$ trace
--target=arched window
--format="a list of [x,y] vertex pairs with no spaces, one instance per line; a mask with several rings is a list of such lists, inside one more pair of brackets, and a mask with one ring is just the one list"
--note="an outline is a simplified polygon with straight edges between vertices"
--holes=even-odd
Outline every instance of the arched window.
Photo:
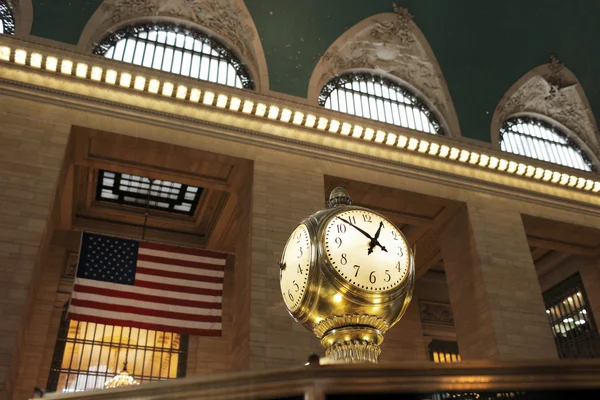
[[574,168],[593,172],[594,167],[589,157],[566,133],[542,120],[527,116],[510,118],[504,122],[500,131],[500,141],[501,149],[508,152]]
[[14,34],[14,30],[15,26],[14,21],[14,17],[11,9],[5,1],[0,0],[0,34]]
[[430,110],[410,91],[387,79],[371,74],[353,74],[341,75],[329,81],[323,88],[319,97],[319,104],[329,109],[421,131],[434,134],[443,134],[442,128]]
[[95,48],[94,53],[112,59],[190,77],[226,85],[239,88],[253,89],[254,85],[242,63],[225,47],[214,39],[209,37],[202,33],[179,26],[167,24],[145,24],[127,27],[109,35]]

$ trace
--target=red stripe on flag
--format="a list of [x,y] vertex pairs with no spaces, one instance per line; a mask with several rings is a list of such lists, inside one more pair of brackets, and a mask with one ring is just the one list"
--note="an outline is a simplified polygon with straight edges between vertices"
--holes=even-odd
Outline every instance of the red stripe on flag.
[[204,250],[200,250],[167,245],[145,242],[140,242],[139,247],[144,248],[156,250],[183,254],[199,256],[210,258],[220,259],[221,260],[226,259],[227,255],[222,253],[220,253]]
[[197,329],[149,323],[100,317],[73,313],[68,313],[67,318],[80,321],[97,323],[101,324],[121,326],[132,327],[143,329],[155,330],[167,332],[172,332],[195,335],[210,336],[221,336],[221,330]]
[[136,278],[135,286],[148,288],[162,290],[167,290],[177,292],[197,294],[213,296],[222,296],[222,290],[200,288],[194,287],[175,285],[155,282],[151,282],[140,280]]
[[203,282],[216,283],[223,284],[223,278],[219,277],[204,276],[170,271],[165,270],[161,270],[150,268],[141,267],[137,266],[136,273],[141,273],[156,276],[166,277]]
[[221,302],[216,302],[214,303],[181,299],[170,297],[166,297],[142,294],[102,288],[77,284],[74,286],[74,292],[95,294],[141,301],[153,302],[154,303],[174,305],[192,307],[210,309],[221,309]]
[[203,263],[191,261],[168,258],[148,255],[144,254],[138,254],[138,261],[146,261],[161,264],[173,265],[192,268],[209,270],[218,271],[223,271],[225,266],[219,265]]
[[159,310],[155,310],[131,306],[103,303],[94,301],[78,299],[71,299],[71,305],[85,307],[94,309],[125,313],[129,313],[137,315],[142,315],[180,320],[200,322],[208,322],[217,323],[221,322],[221,316],[216,316],[196,315],[178,312]]

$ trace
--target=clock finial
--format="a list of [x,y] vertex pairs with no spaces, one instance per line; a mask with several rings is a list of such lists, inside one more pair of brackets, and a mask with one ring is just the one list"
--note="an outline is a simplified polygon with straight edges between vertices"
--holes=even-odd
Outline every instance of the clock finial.
[[340,187],[336,187],[336,188],[332,190],[327,203],[328,208],[332,208],[339,205],[351,205],[352,201],[348,193],[344,188]]

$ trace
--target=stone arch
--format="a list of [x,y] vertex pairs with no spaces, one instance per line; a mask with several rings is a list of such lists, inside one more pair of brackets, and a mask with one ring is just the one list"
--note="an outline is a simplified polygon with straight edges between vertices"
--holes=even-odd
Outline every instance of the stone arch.
[[33,18],[33,11],[32,0],[3,0],[10,8],[13,14],[14,19],[15,23],[15,27],[14,36],[20,38],[24,38],[29,36],[31,29]]
[[438,117],[447,135],[451,137],[460,137],[458,118],[444,78],[436,58],[425,37],[412,19],[412,15],[404,8],[395,7],[395,13],[385,13],[374,15],[356,24],[337,39],[323,55],[315,67],[310,80],[308,94],[308,101],[316,105],[321,90],[327,81],[338,75],[355,70],[368,71],[384,76],[392,77],[414,92]]
[[501,99],[495,110],[491,123],[491,133],[492,145],[500,149],[500,129],[504,121],[513,116],[528,115],[545,120],[558,126],[588,153],[596,167],[600,167],[600,133],[586,95],[576,76],[553,56],[550,63],[544,64],[532,69],[511,86]]
[[79,40],[78,47],[81,51],[89,53],[102,39],[107,33],[115,31],[125,26],[146,22],[174,22],[205,33],[217,39],[222,43],[246,66],[252,77],[257,91],[268,91],[268,75],[265,56],[257,30],[248,10],[242,0],[104,0],[85,27]]

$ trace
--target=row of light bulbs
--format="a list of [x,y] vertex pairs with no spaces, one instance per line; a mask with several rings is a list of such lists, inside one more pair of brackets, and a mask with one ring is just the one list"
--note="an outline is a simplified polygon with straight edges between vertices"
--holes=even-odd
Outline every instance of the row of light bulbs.
[[68,59],[59,59],[53,56],[45,56],[37,52],[28,53],[25,49],[13,49],[3,45],[0,49],[0,61],[11,61],[11,56],[14,63],[48,71],[81,78],[145,92],[176,98],[219,108],[293,124],[341,135],[349,136],[371,142],[379,143],[477,166],[593,192],[600,192],[600,182],[572,175],[454,147],[423,139],[414,138],[327,118],[249,100],[243,100],[237,97],[202,90],[142,76],[96,66],[91,66],[82,62],[76,63]]

